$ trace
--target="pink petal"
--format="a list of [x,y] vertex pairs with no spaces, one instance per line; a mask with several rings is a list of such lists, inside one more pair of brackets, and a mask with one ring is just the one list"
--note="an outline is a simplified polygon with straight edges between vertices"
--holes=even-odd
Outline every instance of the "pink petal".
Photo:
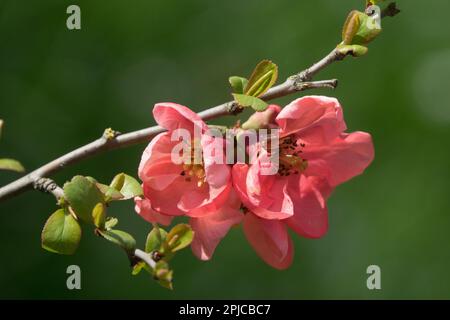
[[148,199],[144,199],[139,197],[135,197],[134,199],[135,203],[135,211],[143,218],[147,221],[151,223],[157,223],[163,225],[170,225],[171,222],[173,217],[159,213],[156,211],[151,207],[151,203]]
[[174,142],[171,142],[169,133],[165,132],[154,137],[144,151],[142,155],[138,171],[139,173],[139,177],[143,180],[142,176],[146,173],[143,172],[145,166],[150,162],[153,163],[161,159],[167,159],[171,154],[174,146]]
[[276,220],[263,220],[250,212],[245,215],[243,223],[244,232],[249,242],[258,254],[266,263],[275,268],[280,270],[288,268],[291,265],[293,257],[293,244],[287,232],[285,224],[283,222]]
[[274,175],[261,175],[261,167],[259,159],[252,165],[250,165],[245,180],[246,184],[246,188],[247,194],[252,203],[256,205],[261,205],[262,202],[267,199],[266,195],[272,190],[274,184],[279,177]]
[[[171,141],[169,133],[165,132],[159,134],[155,137],[152,140],[144,151],[142,155],[141,161],[139,165],[139,177],[142,181],[146,181],[150,177],[157,175],[166,175],[175,173],[180,174],[182,169],[177,169],[181,166],[176,166],[171,160],[171,156],[174,145],[178,142]],[[153,171],[153,166],[157,167],[159,166],[162,170],[156,169]],[[165,163],[161,167],[160,163]]]
[[342,109],[337,99],[323,96],[307,96],[298,99],[292,102],[284,108],[282,110],[277,117],[276,121],[281,130],[281,136],[286,136],[295,133],[299,134],[303,140],[309,143],[317,143],[334,139],[337,135],[347,129],[343,118]]
[[356,132],[349,134],[342,134],[331,142],[329,145],[310,145],[305,147],[304,152],[304,156],[308,161],[308,167],[304,174],[322,176],[327,178],[331,186],[336,186],[362,173],[374,159],[374,150],[370,134],[363,132]]
[[295,211],[294,216],[286,220],[287,225],[300,235],[309,238],[319,238],[325,235],[328,229],[328,212],[326,204],[326,200],[331,193],[332,189],[325,179],[316,177],[307,177],[302,175],[300,182],[300,193],[296,199],[294,199],[295,205]]
[[144,195],[152,201],[153,208],[159,212],[173,216],[187,215],[191,217],[199,217],[210,214],[210,212],[216,210],[222,206],[225,202],[231,189],[231,181],[225,186],[221,188],[211,188],[206,184],[199,188],[194,180],[187,182],[183,176],[178,176],[170,185],[169,187],[163,190],[158,190],[153,188],[149,185],[144,183]]
[[288,179],[284,177],[274,176],[267,176],[259,175],[257,163],[251,166],[243,164],[235,164],[232,169],[233,184],[237,193],[245,206],[255,214],[266,219],[285,219],[290,217],[294,214],[292,200],[288,192]]
[[140,177],[141,179],[146,185],[151,187],[156,190],[163,190],[167,188],[178,178],[179,178],[182,171],[183,170],[181,165],[177,165],[172,162],[170,158],[165,160],[160,160],[154,163],[149,161],[146,166],[142,169]]
[[195,183],[190,183],[184,191],[185,191],[180,199],[178,206],[180,209],[187,212],[205,204],[209,199],[210,194],[209,193],[209,188],[207,183],[200,187],[193,184]]
[[292,199],[288,192],[288,186],[289,182],[286,177],[274,179],[274,182],[270,191],[263,195],[261,204],[256,207],[251,209],[254,214],[262,218],[267,219],[285,219],[291,217],[294,213],[294,208]]
[[174,180],[170,187],[164,190],[156,190],[152,188],[144,183],[143,186],[144,192],[144,196],[150,200],[154,209],[159,212],[167,215],[174,216],[186,215],[188,213],[185,211],[180,209],[178,205],[182,196],[189,190],[191,183],[185,181],[184,177],[180,176],[180,177]]
[[199,126],[202,131],[207,129],[206,125],[200,117],[194,112],[188,108],[184,106],[178,104],[172,103],[159,103],[154,106],[153,113],[155,119],[158,124],[164,128],[170,131],[182,128],[186,129],[192,132],[195,125]]
[[249,200],[247,193],[247,187],[246,183],[247,175],[249,168],[249,166],[245,164],[235,164],[232,168],[232,173],[233,185],[239,197],[240,197],[243,202],[245,206],[252,206],[252,205]]
[[231,178],[231,173],[230,166],[226,165],[225,151],[224,153],[225,142],[223,138],[212,137],[206,135],[202,135],[201,140],[201,145],[203,153],[203,164],[205,169],[206,177],[209,185],[215,188],[220,188],[228,184]]
[[[219,242],[228,232],[231,227],[240,223],[244,215],[239,210],[239,201],[229,199],[229,204],[214,212],[211,212],[206,216],[198,218],[191,218],[190,223],[195,233],[191,247],[194,254],[201,260],[209,260],[212,256]],[[232,198],[237,199],[237,197],[232,194]]]
[[[211,211],[216,211],[223,206],[226,202],[229,194],[232,189],[231,180],[228,184],[220,188],[214,188],[209,185],[209,191],[208,195],[205,195],[204,200],[195,207],[190,208],[187,216],[194,217],[202,217],[206,215],[209,215]],[[188,197],[189,197],[190,193],[186,193],[182,199],[183,200]],[[184,205],[179,208],[186,208]]]

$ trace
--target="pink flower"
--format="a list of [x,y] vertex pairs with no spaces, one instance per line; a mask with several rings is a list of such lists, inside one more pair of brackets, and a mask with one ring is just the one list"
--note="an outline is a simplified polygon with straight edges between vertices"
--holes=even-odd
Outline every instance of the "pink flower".
[[371,136],[365,132],[344,133],[346,128],[341,107],[337,99],[319,96],[309,96],[295,100],[279,112],[275,121],[280,130],[280,142],[279,169],[277,175],[262,175],[261,170],[265,164],[259,159],[253,164],[236,164],[233,168],[233,180],[234,186],[248,212],[244,219],[244,231],[250,243],[265,262],[278,269],[286,269],[292,261],[293,249],[287,230],[287,226],[304,237],[315,238],[323,237],[328,228],[328,217],[326,200],[336,186],[363,172],[373,159],[374,153]]
[[[232,197],[237,198],[231,193],[232,187],[230,167],[225,164],[225,156],[216,154],[218,143],[224,145],[221,137],[216,137],[209,134],[209,128],[198,115],[186,107],[172,103],[160,103],[155,105],[153,112],[154,117],[158,124],[169,131],[157,135],[150,143],[143,154],[139,168],[139,176],[143,183],[144,199],[135,198],[136,210],[144,219],[150,222],[157,222],[165,225],[170,224],[172,216],[189,216],[195,233],[195,237],[192,247],[195,254],[202,259],[209,259],[218,243],[231,226],[240,222],[242,215],[235,207]],[[182,163],[174,163],[174,151],[180,144],[179,140],[173,139],[174,134],[183,133],[187,133],[192,138],[189,142],[190,146],[195,146],[202,151],[198,154],[191,150],[191,156],[183,159]],[[221,161],[216,161],[217,156]]]

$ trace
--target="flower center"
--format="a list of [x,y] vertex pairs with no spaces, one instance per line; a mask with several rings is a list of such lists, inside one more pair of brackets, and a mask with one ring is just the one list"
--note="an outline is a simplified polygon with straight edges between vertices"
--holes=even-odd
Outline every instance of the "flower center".
[[202,164],[183,164],[183,170],[180,174],[180,175],[185,177],[185,181],[191,183],[192,179],[196,179],[197,185],[198,187],[202,187],[206,182],[206,175],[205,170]]
[[[190,149],[190,160],[183,164],[183,170],[180,175],[185,177],[185,182],[190,182],[195,179],[198,187],[202,187],[206,182],[206,173],[204,168],[202,156],[201,152],[200,141],[191,140]],[[199,154],[196,154],[196,151],[200,151]]]
[[288,176],[291,174],[298,174],[306,170],[308,164],[307,160],[303,159],[300,155],[303,151],[301,150],[305,147],[305,143],[298,143],[298,141],[291,136],[288,136],[281,139],[279,147],[280,149],[279,162],[280,160],[278,174],[281,176]]

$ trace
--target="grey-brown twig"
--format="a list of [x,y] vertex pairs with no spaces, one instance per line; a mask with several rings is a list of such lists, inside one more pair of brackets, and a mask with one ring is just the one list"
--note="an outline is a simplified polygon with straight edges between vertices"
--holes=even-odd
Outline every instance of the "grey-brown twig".
[[[163,127],[157,126],[151,127],[127,133],[115,135],[113,129],[107,129],[102,137],[88,144],[78,148],[48,163],[0,189],[0,201],[11,197],[17,195],[31,187],[41,178],[48,177],[68,166],[103,152],[149,141],[158,134],[164,131]],[[333,54],[326,57],[313,66],[298,74],[288,78],[285,82],[272,88],[260,98],[267,101],[294,93],[310,89],[321,88],[335,88],[337,84],[337,79],[313,82],[309,80],[315,74],[326,66],[337,60],[337,55]],[[234,102],[231,101],[203,111],[198,114],[204,121],[215,119],[223,116],[236,114],[240,111]],[[305,78],[305,74],[310,75]]]
[[[124,134],[120,134],[112,129],[106,129],[102,137],[88,144],[78,148],[46,164],[41,167],[1,188],[0,189],[0,201],[12,197],[37,184],[40,179],[47,177],[70,165],[104,152],[148,141],[158,134],[165,130],[158,126],[154,126]],[[347,56],[335,49],[320,60],[301,72],[290,77],[283,83],[272,88],[261,97],[265,101],[289,95],[295,92],[318,88],[334,88],[338,85],[337,79],[321,81],[312,81],[313,77],[322,70],[334,62],[344,59]],[[235,115],[241,111],[234,101],[230,101],[203,111],[199,113],[200,117],[206,121],[228,115]],[[388,5],[382,12],[382,17],[395,16],[401,11],[397,9],[395,2]]]
[[33,182],[33,185],[34,189],[47,193],[50,193],[58,200],[64,196],[64,192],[62,188],[57,185],[52,179],[48,178],[39,178]]

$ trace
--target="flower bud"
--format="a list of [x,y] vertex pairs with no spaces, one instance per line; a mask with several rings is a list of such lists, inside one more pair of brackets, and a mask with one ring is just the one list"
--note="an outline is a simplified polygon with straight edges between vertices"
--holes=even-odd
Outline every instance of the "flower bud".
[[252,115],[249,118],[246,122],[242,124],[241,128],[245,130],[254,129],[269,128],[275,124],[275,119],[278,114],[282,109],[277,105],[269,105],[265,111],[260,112],[256,112]]
[[[379,6],[371,6],[366,9],[368,13],[354,10],[350,13],[343,27],[342,34],[342,43],[339,45],[356,45],[365,46],[377,37],[381,31],[381,14]],[[370,12],[370,16],[367,14]]]

